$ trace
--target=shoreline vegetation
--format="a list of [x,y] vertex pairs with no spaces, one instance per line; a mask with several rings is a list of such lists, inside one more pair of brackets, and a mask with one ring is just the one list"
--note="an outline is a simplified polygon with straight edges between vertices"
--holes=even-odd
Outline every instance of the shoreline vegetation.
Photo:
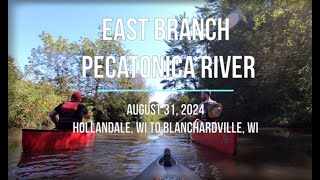
[[[267,1],[239,1],[225,0],[220,3],[215,2],[208,6],[197,7],[197,11],[193,16],[201,18],[211,17],[218,18],[224,18],[236,10],[241,20],[230,30],[229,40],[221,41],[196,40],[190,41],[185,38],[165,41],[169,48],[163,52],[163,56],[195,57],[194,64],[194,70],[195,76],[179,77],[171,76],[161,81],[164,89],[217,89],[222,88],[235,89],[235,93],[213,93],[212,99],[222,104],[224,108],[221,117],[221,121],[242,122],[254,121],[259,123],[259,127],[278,127],[302,129],[312,129],[312,8],[311,2],[307,0],[295,1],[286,1],[276,0],[271,2]],[[65,36],[53,37],[49,32],[42,32],[39,37],[43,43],[33,48],[27,64],[22,70],[18,68],[17,60],[8,55],[8,128],[36,128],[53,125],[48,116],[49,112],[61,103],[68,100],[73,91],[81,91],[86,97],[83,102],[88,108],[95,122],[122,122],[131,121],[132,117],[126,114],[128,104],[148,104],[152,93],[138,92],[112,92],[102,93],[97,91],[101,89],[152,89],[146,83],[146,79],[136,73],[135,78],[122,76],[111,78],[94,78],[95,73],[93,69],[86,70],[86,76],[82,77],[82,56],[89,56],[93,57],[99,55],[107,56],[111,54],[116,57],[133,55],[129,49],[125,49],[121,41],[117,40],[103,41],[102,32],[100,27],[97,38],[93,39],[80,36],[78,41],[70,42]],[[218,55],[225,56],[249,55],[255,58],[255,78],[243,79],[221,78],[201,78],[201,62],[196,57],[204,56],[213,57]],[[176,112],[180,115],[181,109],[181,104],[200,104],[199,93],[179,93],[166,98],[165,104],[174,104]],[[166,115],[143,116],[143,121],[160,121],[175,122],[183,117],[170,114]],[[178,23],[182,24],[182,19],[188,18],[182,9],[176,17]],[[174,66],[177,73],[185,67],[186,59],[182,58],[179,66]],[[117,62],[109,64],[109,68],[117,70]]]

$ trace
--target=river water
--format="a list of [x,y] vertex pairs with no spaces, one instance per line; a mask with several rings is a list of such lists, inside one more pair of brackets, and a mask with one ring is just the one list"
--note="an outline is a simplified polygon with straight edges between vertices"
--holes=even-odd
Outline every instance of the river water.
[[139,133],[129,134],[97,134],[95,141],[93,146],[79,149],[52,153],[30,154],[22,153],[21,139],[22,135],[21,129],[9,129],[8,140],[8,171],[9,179],[70,179],[86,177],[104,177],[104,179],[132,179],[142,171],[158,157],[162,154],[165,148],[169,148],[178,161],[188,167],[203,179],[312,179],[312,137],[311,133],[307,133],[295,132],[283,129],[259,129],[259,134],[249,134],[239,135],[238,142],[238,154],[234,157],[229,157],[206,147],[190,141],[190,134],[143,134]]

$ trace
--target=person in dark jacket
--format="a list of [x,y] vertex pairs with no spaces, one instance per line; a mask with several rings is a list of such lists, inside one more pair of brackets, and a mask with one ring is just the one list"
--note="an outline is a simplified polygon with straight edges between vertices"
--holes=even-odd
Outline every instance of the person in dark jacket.
[[[73,122],[82,122],[82,118],[89,119],[90,119],[90,115],[88,110],[85,105],[81,104],[81,100],[85,97],[79,92],[74,92],[71,96],[71,100],[58,105],[56,108],[49,113],[49,116],[52,121],[55,125],[56,129],[65,130],[72,130],[73,128]],[[58,121],[56,115],[59,115],[59,119]]]

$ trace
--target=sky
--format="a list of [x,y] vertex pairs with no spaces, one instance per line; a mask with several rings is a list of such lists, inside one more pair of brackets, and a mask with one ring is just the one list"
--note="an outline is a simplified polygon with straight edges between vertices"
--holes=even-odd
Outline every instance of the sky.
[[[71,1],[74,3],[64,3],[59,1],[54,3],[46,3],[34,0],[30,2],[9,0],[9,50],[8,54],[14,58],[18,62],[19,66],[22,70],[26,64],[31,54],[31,49],[37,47],[42,44],[39,35],[43,31],[50,33],[56,38],[60,36],[67,38],[70,42],[79,40],[82,37],[87,37],[90,39],[96,39],[99,32],[98,28],[102,23],[102,18],[112,18],[114,19],[121,18],[125,21],[129,18],[148,18],[149,22],[146,25],[146,40],[142,42],[139,38],[133,41],[126,40],[122,42],[125,48],[131,51],[133,55],[141,56],[146,55],[150,56],[157,55],[164,55],[168,47],[164,41],[158,41],[154,40],[153,18],[172,18],[185,12],[189,18],[195,15],[196,8],[193,6],[202,6],[205,0],[189,1],[182,3],[172,3],[167,2],[161,3],[149,3],[146,1],[134,4],[128,2],[124,3],[120,3],[112,2],[106,3],[99,1],[95,1],[92,3],[77,3],[81,0]],[[146,78],[147,85],[154,89],[162,89],[163,85],[160,82],[161,78]],[[149,101],[156,101],[162,104],[170,93],[164,92],[155,92]],[[141,33],[139,28],[136,25],[137,34]],[[114,27],[114,21],[109,27]]]

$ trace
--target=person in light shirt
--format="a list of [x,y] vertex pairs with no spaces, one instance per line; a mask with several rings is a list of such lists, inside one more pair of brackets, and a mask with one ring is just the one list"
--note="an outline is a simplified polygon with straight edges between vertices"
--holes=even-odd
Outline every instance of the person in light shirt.
[[[210,90],[205,92],[201,92],[201,96],[202,103],[200,103],[198,109],[194,112],[198,114],[199,115],[189,115],[186,117],[189,121],[193,121],[197,119],[202,121],[205,122],[215,122],[220,115],[222,111],[222,104],[218,103],[210,98],[211,94]],[[200,113],[199,111],[202,105],[203,109],[203,113]]]

